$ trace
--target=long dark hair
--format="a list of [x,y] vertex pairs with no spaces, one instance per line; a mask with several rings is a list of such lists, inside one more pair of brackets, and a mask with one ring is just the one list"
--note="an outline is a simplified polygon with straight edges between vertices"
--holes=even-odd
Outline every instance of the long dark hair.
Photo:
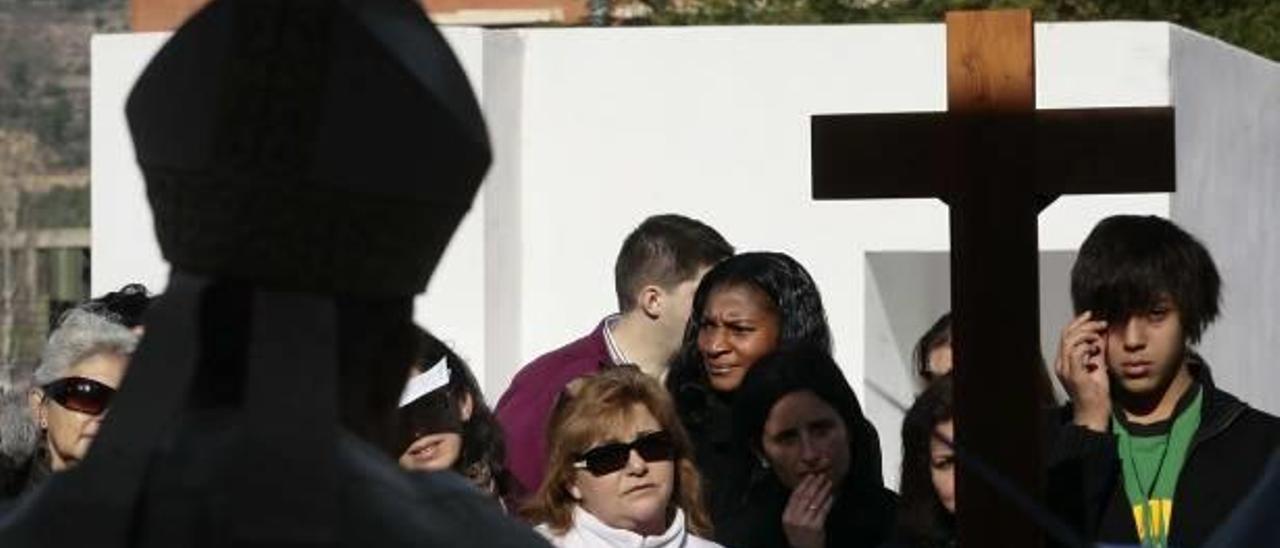
[[920,337],[913,349],[912,360],[914,367],[914,372],[917,379],[927,385],[933,378],[929,362],[930,354],[934,349],[947,345],[951,345],[952,339],[952,312],[947,311],[935,321],[933,325]]
[[705,308],[711,294],[720,289],[740,285],[747,285],[763,292],[769,299],[779,320],[778,346],[805,346],[831,352],[832,340],[820,294],[812,278],[802,265],[786,254],[774,252],[749,252],[733,256],[719,263],[705,275],[695,293],[681,348],[668,374],[667,385],[675,397],[678,406],[684,407],[690,397],[689,391],[705,394],[709,389],[709,381],[697,343],[698,334]]
[[774,406],[785,396],[799,392],[811,392],[833,408],[842,419],[848,436],[850,456],[850,467],[841,492],[882,489],[880,445],[875,427],[864,417],[858,398],[834,360],[825,349],[801,345],[792,347],[783,347],[760,360],[748,371],[734,401],[734,434],[758,454],[763,454],[762,437],[764,426]]
[[505,443],[501,428],[484,398],[479,386],[468,365],[449,347],[429,332],[418,327],[418,354],[415,367],[426,369],[444,358],[451,374],[447,388],[450,397],[459,410],[467,397],[471,398],[472,406],[470,417],[463,425],[461,454],[453,469],[467,477],[483,488],[492,490],[494,495],[503,498],[508,496],[512,485],[510,473],[505,466]]
[[940,377],[920,395],[905,416],[902,428],[903,456],[901,467],[900,500],[895,529],[895,539],[904,546],[921,547],[946,545],[954,536],[954,517],[942,504],[933,485],[931,469],[931,444],[936,426],[953,418],[952,382],[950,374]]

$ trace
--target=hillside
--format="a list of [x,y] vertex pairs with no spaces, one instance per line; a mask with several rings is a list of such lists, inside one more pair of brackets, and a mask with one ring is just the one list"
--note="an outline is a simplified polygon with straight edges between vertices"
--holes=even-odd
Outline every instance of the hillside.
[[36,141],[37,165],[43,165],[46,173],[87,172],[89,153],[88,121],[89,117],[89,41],[94,32],[118,32],[127,30],[127,0],[0,0],[0,128],[4,135],[32,135]]

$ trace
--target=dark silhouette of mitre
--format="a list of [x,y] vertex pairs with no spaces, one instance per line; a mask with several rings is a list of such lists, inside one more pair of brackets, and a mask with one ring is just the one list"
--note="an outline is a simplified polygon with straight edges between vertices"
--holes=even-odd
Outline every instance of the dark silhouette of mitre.
[[11,548],[459,546],[519,548],[546,545],[534,531],[503,516],[494,502],[452,474],[406,474],[338,409],[356,409],[389,424],[411,354],[392,334],[411,326],[412,295],[422,290],[474,195],[490,160],[486,131],[463,72],[439,33],[412,0],[215,0],[186,23],[157,54],[134,87],[127,110],[162,249],[173,268],[166,291],[146,312],[146,332],[90,451],[77,467],[54,475],[0,519],[0,546]]
[[444,40],[415,3],[407,0],[217,0],[192,17],[153,59],[130,94],[127,111],[163,254],[177,269],[205,276],[238,279],[265,287],[374,296],[410,295],[422,291],[454,230],[471,203],[490,161],[488,136],[467,79]]

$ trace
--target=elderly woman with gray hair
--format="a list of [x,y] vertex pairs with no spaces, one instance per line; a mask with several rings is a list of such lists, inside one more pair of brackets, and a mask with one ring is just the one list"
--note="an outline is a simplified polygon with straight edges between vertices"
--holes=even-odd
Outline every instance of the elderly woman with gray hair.
[[[12,406],[3,410],[8,432],[34,432],[34,435],[18,436],[30,441],[28,447],[15,447],[17,440],[6,440],[6,456],[13,461],[25,457],[26,464],[15,468],[4,482],[5,496],[12,497],[27,492],[50,473],[71,468],[84,458],[124,374],[128,360],[140,336],[120,323],[81,308],[69,311],[48,339],[39,366],[34,372],[33,386],[27,395],[27,412],[20,418]],[[24,419],[30,424],[14,424]]]

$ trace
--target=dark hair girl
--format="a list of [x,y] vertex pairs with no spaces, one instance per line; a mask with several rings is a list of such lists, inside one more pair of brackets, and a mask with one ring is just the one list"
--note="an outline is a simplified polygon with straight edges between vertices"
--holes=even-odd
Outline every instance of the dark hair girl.
[[703,278],[695,294],[682,346],[666,380],[684,424],[695,444],[695,460],[703,473],[707,504],[716,525],[741,504],[741,490],[756,464],[747,447],[734,437],[730,410],[733,396],[747,371],[762,357],[782,346],[802,345],[830,352],[831,337],[818,288],[806,270],[794,259],[782,253],[753,252],[736,255],[717,264]]
[[[500,498],[508,497],[511,483],[504,465],[505,453],[502,432],[485,401],[478,384],[465,362],[444,343],[420,327],[417,331],[418,353],[411,370],[412,376],[400,406],[400,446],[403,452],[399,458],[402,468],[431,471],[451,469],[465,476],[480,488]],[[435,374],[439,376],[444,386],[419,394],[411,394],[417,379]]]
[[954,544],[954,469],[953,452],[946,444],[936,438],[936,433],[946,436],[952,435],[951,425],[953,414],[951,375],[945,375],[937,378],[933,384],[917,398],[905,417],[902,428],[903,456],[901,468],[900,501],[895,529],[895,546],[915,548],[945,547]]
[[802,346],[782,349],[759,361],[747,375],[734,403],[735,430],[763,466],[751,480],[744,510],[726,522],[720,540],[727,545],[744,547],[789,546],[796,548],[879,546],[888,536],[895,501],[893,494],[882,486],[879,438],[872,424],[863,416],[857,397],[827,350]]

